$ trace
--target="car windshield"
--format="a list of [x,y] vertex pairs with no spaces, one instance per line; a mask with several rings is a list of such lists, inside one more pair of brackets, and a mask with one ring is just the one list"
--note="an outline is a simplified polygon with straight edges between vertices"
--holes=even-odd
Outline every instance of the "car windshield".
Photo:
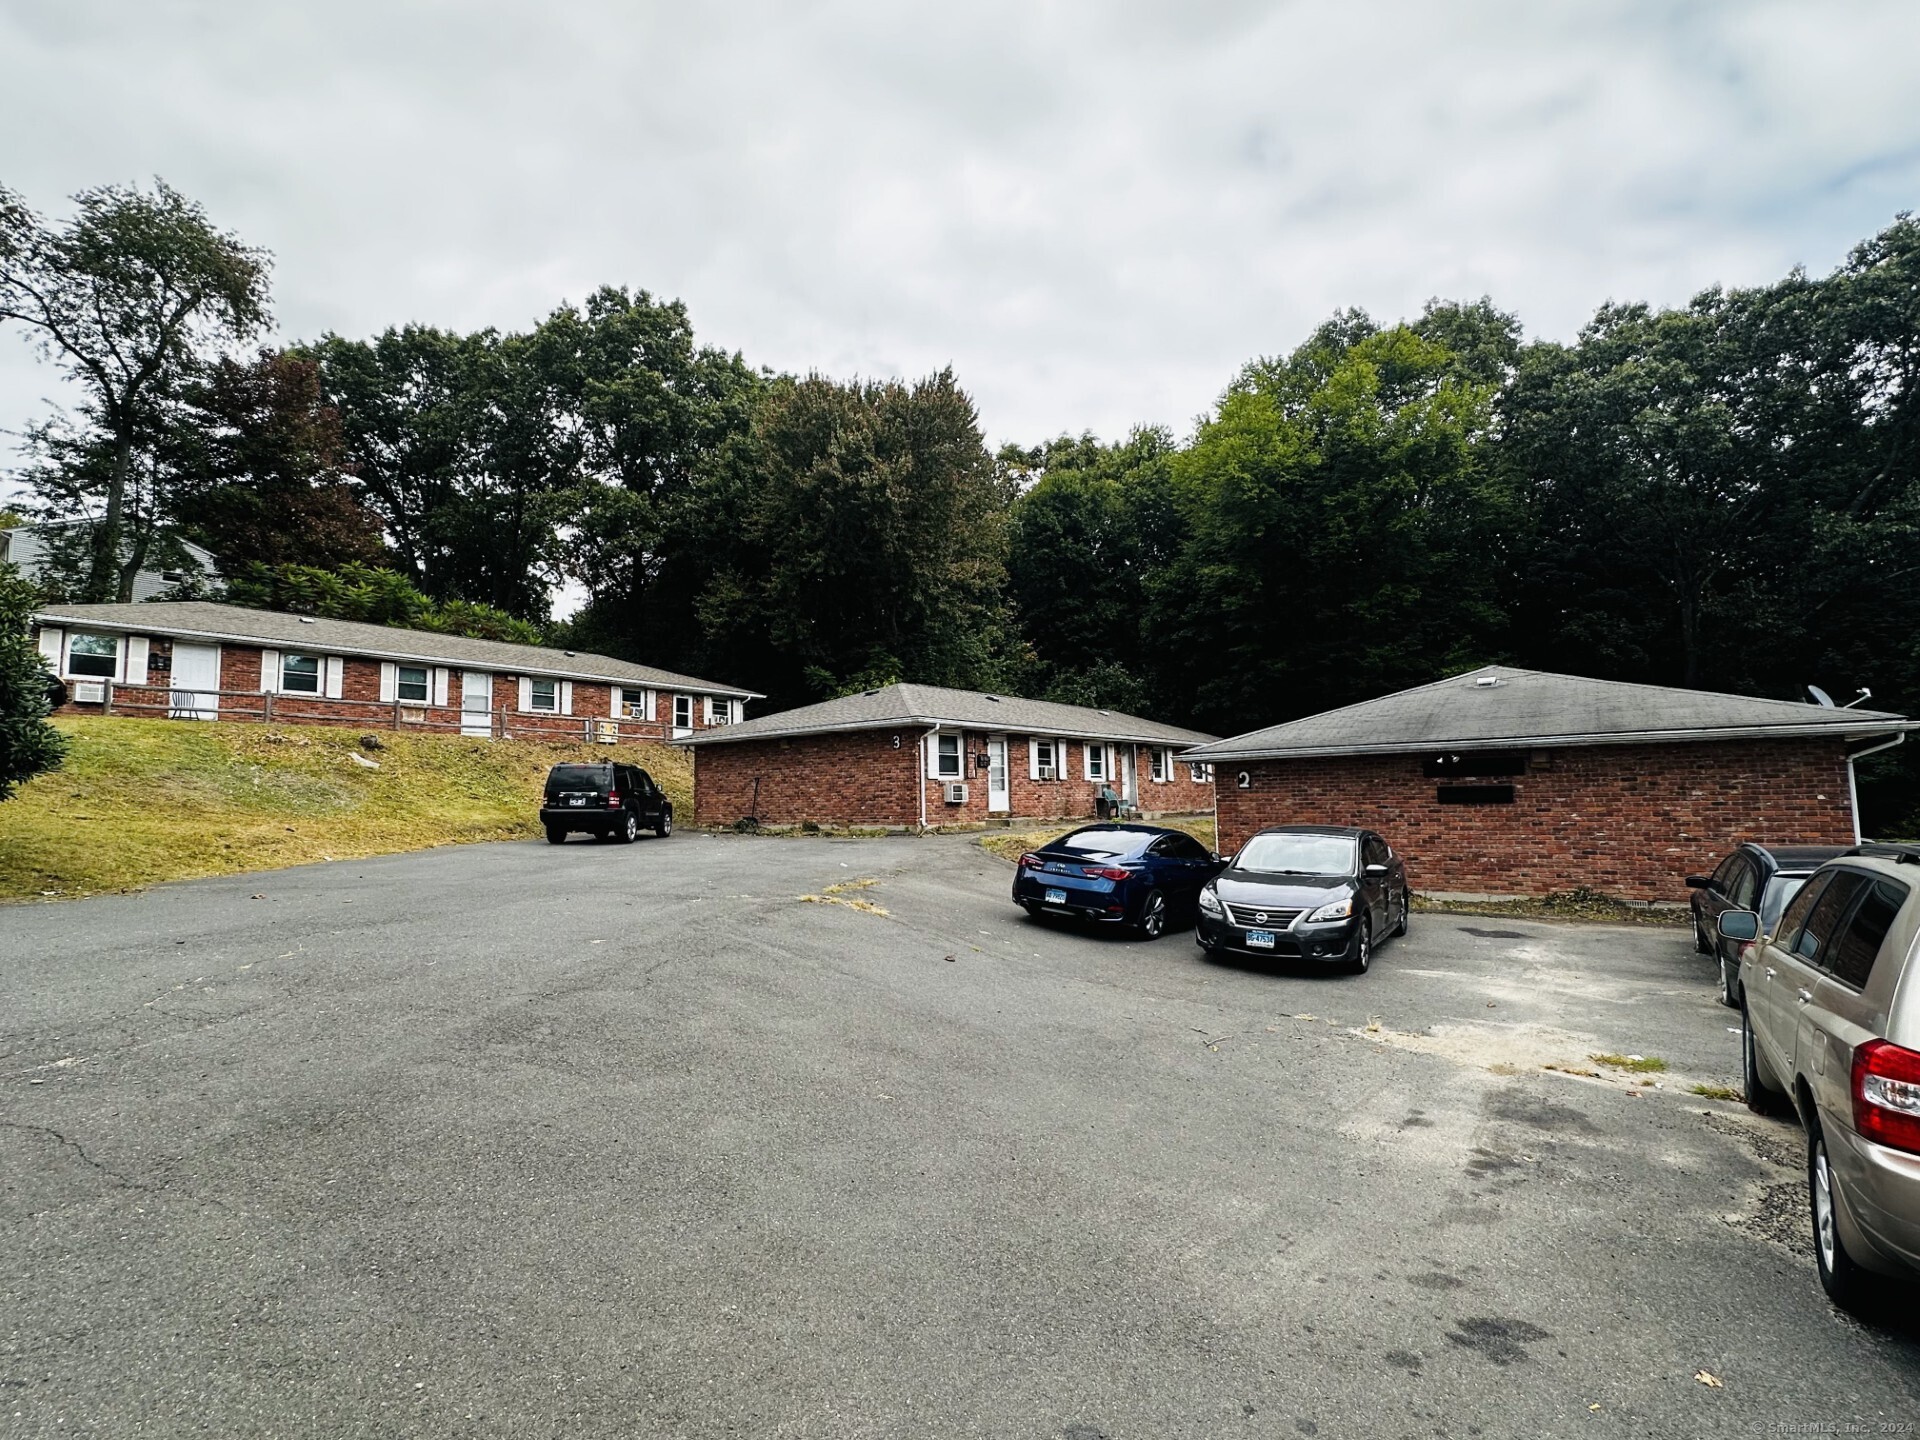
[[1083,852],[1110,855],[1130,854],[1144,848],[1155,836],[1153,832],[1107,829],[1093,829],[1070,834],[1053,843],[1054,847]]
[[1270,873],[1294,873],[1324,875],[1352,874],[1356,860],[1356,839],[1351,836],[1290,832],[1274,832],[1257,835],[1247,842],[1234,861],[1234,869]]
[[599,790],[607,788],[612,767],[605,765],[560,765],[551,770],[547,783],[550,790],[590,789]]
[[1805,874],[1794,875],[1776,874],[1769,882],[1761,900],[1759,911],[1761,933],[1770,934],[1790,900],[1804,885],[1810,876]]

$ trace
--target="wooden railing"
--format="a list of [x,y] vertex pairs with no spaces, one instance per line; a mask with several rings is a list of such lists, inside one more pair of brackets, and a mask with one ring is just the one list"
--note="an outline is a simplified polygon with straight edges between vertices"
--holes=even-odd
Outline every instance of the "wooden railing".
[[75,683],[102,685],[101,714],[157,713],[170,718],[384,726],[396,730],[440,731],[503,738],[514,737],[570,740],[576,735],[587,742],[616,743],[623,739],[664,738],[667,730],[657,722],[599,716],[567,716],[546,712],[519,712],[503,706],[485,712],[486,730],[469,729],[469,722],[484,712],[466,712],[450,706],[398,699],[387,701],[252,691],[189,689],[137,684],[106,680],[69,682],[69,703],[90,704],[71,697]]

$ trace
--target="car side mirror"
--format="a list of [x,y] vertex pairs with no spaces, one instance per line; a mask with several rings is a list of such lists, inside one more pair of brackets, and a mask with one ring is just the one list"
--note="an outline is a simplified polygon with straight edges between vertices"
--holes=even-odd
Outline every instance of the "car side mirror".
[[1389,874],[1389,866],[1378,863],[1370,863],[1363,868],[1366,875],[1372,877],[1380,877]]
[[1756,912],[1745,910],[1731,910],[1722,913],[1717,922],[1716,928],[1722,938],[1738,941],[1753,941],[1759,936],[1759,918]]
[[1684,884],[1691,889],[1711,889],[1711,877],[1697,874],[1686,876]]

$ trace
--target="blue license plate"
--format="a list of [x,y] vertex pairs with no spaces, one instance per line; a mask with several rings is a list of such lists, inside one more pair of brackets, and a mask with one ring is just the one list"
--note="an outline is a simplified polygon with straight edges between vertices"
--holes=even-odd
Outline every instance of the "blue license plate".
[[1273,932],[1264,930],[1249,930],[1245,936],[1248,947],[1273,949],[1275,943],[1275,936]]
[[1047,889],[1044,896],[1045,902],[1049,904],[1065,904],[1067,899],[1066,891],[1059,889]]

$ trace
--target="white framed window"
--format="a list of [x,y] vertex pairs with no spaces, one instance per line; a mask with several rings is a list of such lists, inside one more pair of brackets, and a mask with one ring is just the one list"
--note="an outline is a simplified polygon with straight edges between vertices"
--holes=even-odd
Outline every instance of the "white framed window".
[[963,778],[963,737],[959,734],[940,733],[933,737],[933,778],[947,780],[958,780]]
[[426,704],[430,697],[430,677],[428,668],[400,665],[396,667],[395,684],[395,698],[403,702]]
[[734,701],[724,698],[708,697],[706,701],[707,723],[711,725],[722,726],[734,723],[733,710]]
[[529,682],[527,707],[531,712],[558,713],[560,709],[559,682],[550,678],[532,677]]
[[281,655],[279,685],[281,692],[316,695],[322,693],[324,678],[324,665],[321,657],[290,654]]
[[75,632],[69,636],[67,650],[67,676],[113,679],[117,675],[119,662],[119,640],[115,635],[84,632]]
[[1188,766],[1192,783],[1209,783],[1213,777],[1213,769],[1211,764],[1203,762],[1190,762]]
[[1030,778],[1039,781],[1051,781],[1059,778],[1059,744],[1054,740],[1035,737],[1030,742]]
[[1109,778],[1108,747],[1103,744],[1086,744],[1084,748],[1084,760],[1085,778],[1090,781],[1104,782]]
[[1170,752],[1163,748],[1154,748],[1149,751],[1149,769],[1150,779],[1156,783],[1166,783],[1171,777],[1172,766]]
[[673,729],[682,732],[690,731],[694,724],[694,704],[693,697],[689,695],[674,695],[673,700]]
[[654,696],[651,690],[632,690],[622,689],[617,691],[618,702],[615,708],[616,714],[623,718],[639,720],[649,720],[653,719]]

